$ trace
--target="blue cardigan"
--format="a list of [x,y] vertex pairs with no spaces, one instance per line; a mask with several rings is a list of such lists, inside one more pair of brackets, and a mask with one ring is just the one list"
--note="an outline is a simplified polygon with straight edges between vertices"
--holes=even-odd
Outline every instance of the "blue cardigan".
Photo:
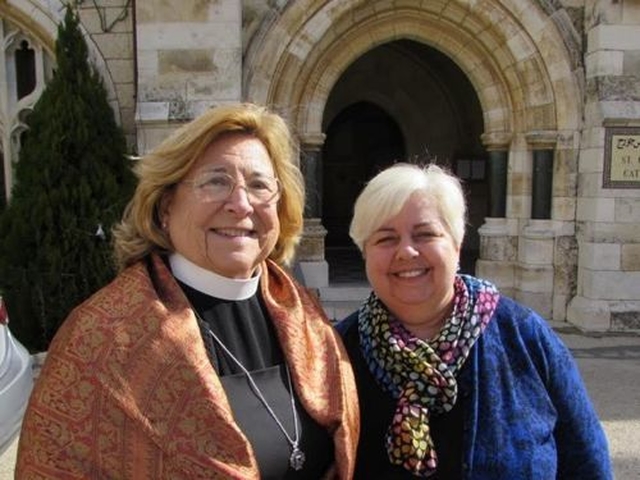
[[[548,479],[604,480],[613,479],[606,438],[571,354],[559,338],[539,315],[508,298],[501,297],[494,315],[483,334],[475,344],[459,376],[459,401],[463,409],[461,478],[477,480],[484,479]],[[364,377],[367,373],[354,365],[363,361],[357,340],[357,311],[336,325],[345,340],[357,377]],[[359,449],[357,463],[366,462],[379,454]],[[366,432],[367,418],[361,418],[362,431]],[[361,405],[372,400],[360,397]],[[357,378],[359,389],[362,381],[371,380]]]

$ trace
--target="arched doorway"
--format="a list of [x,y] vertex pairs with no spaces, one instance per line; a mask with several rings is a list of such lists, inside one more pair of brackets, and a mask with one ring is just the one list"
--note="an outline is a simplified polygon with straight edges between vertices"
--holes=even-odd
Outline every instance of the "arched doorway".
[[478,230],[487,215],[489,195],[485,165],[486,152],[480,138],[484,130],[482,111],[476,92],[465,74],[449,57],[437,49],[416,41],[402,39],[383,44],[363,54],[347,68],[331,90],[323,117],[323,132],[327,135],[322,153],[322,222],[328,232],[325,241],[330,281],[334,283],[359,280],[354,265],[363,263],[347,234],[353,205],[365,182],[382,169],[396,161],[419,163],[435,162],[451,170],[463,179],[470,206],[469,224],[462,251],[461,268],[465,273],[473,273],[479,249]]
[[[258,67],[245,69],[248,99],[282,106],[296,127],[304,154],[321,162],[319,148],[325,140],[327,120],[357,101],[370,101],[384,109],[398,123],[406,142],[408,155],[412,156],[428,134],[437,140],[450,137],[433,131],[445,126],[446,117],[439,116],[432,103],[422,103],[416,95],[437,92],[432,98],[435,102],[448,102],[464,115],[453,118],[481,121],[480,138],[487,151],[458,150],[449,157],[453,168],[470,172],[483,163],[482,155],[492,154],[484,173],[500,187],[502,208],[492,209],[484,224],[471,218],[468,233],[476,232],[476,245],[480,244],[475,225],[482,225],[481,261],[476,264],[480,275],[497,283],[504,291],[562,320],[567,302],[573,296],[572,281],[554,282],[553,273],[558,266],[574,279],[573,258],[567,263],[556,239],[574,229],[575,160],[579,152],[583,73],[579,34],[572,24],[572,15],[562,5],[528,1],[507,0],[483,2],[482,8],[469,8],[468,2],[397,2],[355,2],[302,0],[288,3],[249,46],[243,64]],[[553,222],[543,241],[554,245],[553,254],[539,262],[537,243],[529,241],[523,228],[530,214],[531,150],[547,139],[556,141],[559,175],[553,175]],[[430,67],[436,80],[406,91],[391,85],[403,77],[391,62],[374,71],[375,75],[365,71],[357,83],[349,70],[368,54],[390,46],[414,61],[412,65]],[[321,277],[327,271],[326,262],[319,261],[315,250],[300,260]],[[336,90],[346,77],[359,86],[337,96]],[[459,137],[454,145],[460,147],[480,140],[476,135]],[[434,50],[448,60],[439,64],[423,60]],[[318,245],[316,229],[309,225],[309,244]],[[446,156],[428,141],[429,152],[443,160]],[[478,215],[477,198],[486,200],[486,195],[472,196],[473,215]],[[533,263],[519,255],[523,247],[532,251]],[[450,67],[463,73],[450,78],[442,74]],[[457,95],[465,91],[465,81],[474,95]],[[486,186],[486,180],[477,179],[473,185]],[[480,114],[468,115],[464,112],[475,111],[479,103]],[[456,90],[450,80],[461,79]],[[411,125],[420,129],[416,132],[408,131]],[[403,49],[403,42],[414,46]]]
[[372,103],[364,101],[350,105],[340,112],[331,122],[326,129],[327,139],[323,147],[322,158],[322,175],[324,187],[322,198],[322,222],[327,231],[325,242],[325,254],[330,266],[330,281],[335,282],[364,280],[361,257],[348,235],[348,231],[352,216],[352,208],[359,193],[368,179],[392,163],[405,158],[405,148],[403,136],[396,122],[382,109]]

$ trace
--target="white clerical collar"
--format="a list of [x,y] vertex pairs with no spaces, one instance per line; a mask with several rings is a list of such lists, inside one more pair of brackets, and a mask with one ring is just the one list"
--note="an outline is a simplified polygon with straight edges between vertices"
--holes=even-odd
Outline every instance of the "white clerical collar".
[[248,279],[233,279],[225,277],[203,268],[195,264],[180,254],[174,253],[169,256],[169,260],[172,272],[177,279],[197,290],[211,296],[226,300],[244,300],[253,296],[256,292],[259,284],[260,274],[260,268],[254,276]]

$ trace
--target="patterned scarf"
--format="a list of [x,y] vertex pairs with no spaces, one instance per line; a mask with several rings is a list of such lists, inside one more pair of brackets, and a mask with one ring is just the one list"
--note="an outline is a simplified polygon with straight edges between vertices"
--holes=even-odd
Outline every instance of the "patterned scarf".
[[361,349],[371,371],[380,386],[397,400],[396,410],[386,438],[387,451],[391,464],[402,466],[416,476],[427,477],[436,472],[437,458],[429,427],[429,415],[451,411],[457,399],[457,373],[465,361],[472,347],[487,325],[498,303],[499,294],[494,284],[466,275],[457,275],[454,282],[454,298],[453,311],[434,340],[427,342],[415,337],[396,319],[392,317],[375,293],[371,293],[368,299],[359,310],[358,325]]

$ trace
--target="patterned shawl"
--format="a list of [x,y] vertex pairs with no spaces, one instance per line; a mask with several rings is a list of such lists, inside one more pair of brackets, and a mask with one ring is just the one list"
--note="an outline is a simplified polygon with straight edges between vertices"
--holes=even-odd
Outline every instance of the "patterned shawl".
[[[206,478],[259,479],[256,460],[251,447],[235,422],[226,395],[207,355],[196,320],[187,299],[160,257],[152,256],[148,261],[140,262],[125,270],[111,283],[74,310],[56,335],[34,390],[25,416],[19,445],[16,478],[81,479],[202,479]],[[264,264],[260,288],[290,368],[294,386],[306,411],[333,435],[336,460],[330,478],[351,478],[354,468],[359,416],[354,378],[342,343],[315,300],[276,265],[268,261]]]

